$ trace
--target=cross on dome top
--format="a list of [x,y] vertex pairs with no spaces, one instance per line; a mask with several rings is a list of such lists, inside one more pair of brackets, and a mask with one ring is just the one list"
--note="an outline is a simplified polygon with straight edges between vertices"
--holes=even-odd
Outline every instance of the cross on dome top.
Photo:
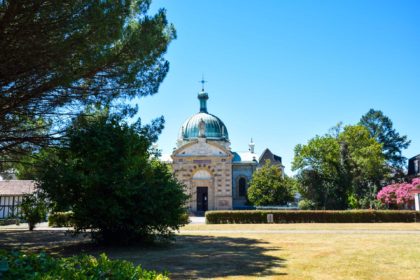
[[204,93],[204,85],[207,81],[204,80],[204,75],[202,75],[202,77],[201,81],[199,81],[202,85],[202,90]]
[[198,81],[202,84],[202,88],[201,92],[198,93],[198,98],[200,101],[200,112],[207,113],[207,106],[206,102],[208,99],[208,95],[205,91],[204,89],[204,85],[207,81],[204,80],[204,74],[201,81]]

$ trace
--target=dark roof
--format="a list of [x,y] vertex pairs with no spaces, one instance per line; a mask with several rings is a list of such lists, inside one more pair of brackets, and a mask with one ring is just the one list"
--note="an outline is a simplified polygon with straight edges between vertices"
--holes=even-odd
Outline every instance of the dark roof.
[[419,154],[415,156],[414,156],[409,159],[410,160],[418,158],[420,158],[420,154]]
[[415,165],[416,161],[419,161],[420,159],[420,154],[418,155],[413,157],[408,160],[408,164],[407,175],[410,176],[418,176],[420,174],[420,170],[418,166]]
[[282,159],[281,157],[274,154],[267,148],[266,148],[261,155],[259,159],[260,164],[263,164],[262,160],[264,156],[264,155],[268,154],[269,158],[274,162],[278,162],[282,163]]
[[21,195],[33,193],[35,189],[35,182],[31,180],[2,180],[4,181],[0,181],[0,196],[8,196],[15,195],[19,196]]
[[281,157],[274,154],[273,155],[273,156],[276,161],[280,161],[281,163],[282,159]]

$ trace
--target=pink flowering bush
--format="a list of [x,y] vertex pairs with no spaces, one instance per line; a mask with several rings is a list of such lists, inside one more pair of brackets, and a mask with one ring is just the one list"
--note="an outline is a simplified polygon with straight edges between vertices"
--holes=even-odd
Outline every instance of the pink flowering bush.
[[416,186],[418,189],[420,186],[420,178],[414,178],[412,181],[412,185]]
[[377,195],[377,199],[381,201],[384,204],[388,206],[395,206],[399,208],[411,206],[414,202],[414,197],[411,192],[415,189],[420,187],[420,178],[414,178],[411,183],[399,183],[388,185],[384,187],[379,191]]
[[396,199],[397,201],[396,194],[396,190],[398,189],[399,185],[400,184],[392,184],[384,187],[379,191],[377,195],[377,199],[381,201],[383,203],[387,205],[397,204],[396,203]]

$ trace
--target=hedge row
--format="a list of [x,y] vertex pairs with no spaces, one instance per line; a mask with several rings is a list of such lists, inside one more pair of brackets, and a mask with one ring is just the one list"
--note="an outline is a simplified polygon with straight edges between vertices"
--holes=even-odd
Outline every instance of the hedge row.
[[322,210],[301,210],[293,211],[285,210],[261,211],[257,210],[241,211],[234,211],[210,211],[206,212],[206,223],[211,224],[232,224],[267,223],[267,214],[273,214],[273,222],[276,223],[379,223],[384,222],[388,223],[395,222],[420,222],[420,211],[390,210],[348,210],[344,211]]
[[67,212],[55,212],[49,215],[48,219],[48,223],[50,227],[71,227],[74,225],[73,220],[73,212],[69,211]]
[[20,220],[18,219],[12,218],[9,218],[5,219],[0,219],[0,226],[3,226],[15,224],[17,225],[20,224]]
[[26,279],[77,279],[81,280],[96,279],[119,279],[165,280],[169,279],[165,274],[161,274],[154,271],[150,271],[143,269],[139,266],[135,266],[130,262],[122,260],[110,260],[105,254],[101,254],[98,258],[86,255],[82,255],[66,258],[55,258],[43,253],[36,254],[17,252],[0,251],[0,268],[1,266],[0,278],[5,280]]

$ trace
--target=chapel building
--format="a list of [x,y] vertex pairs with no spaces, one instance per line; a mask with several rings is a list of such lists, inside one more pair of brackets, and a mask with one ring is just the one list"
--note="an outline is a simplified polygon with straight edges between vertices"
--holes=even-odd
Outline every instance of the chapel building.
[[[192,212],[203,212],[209,210],[225,210],[244,207],[247,201],[246,196],[248,186],[254,172],[259,167],[258,160],[254,150],[255,145],[251,139],[248,151],[242,152],[235,152],[231,151],[228,131],[223,121],[216,116],[208,112],[207,107],[208,93],[203,90],[198,95],[200,111],[189,118],[184,122],[180,129],[176,147],[171,155],[173,171],[178,180],[186,186],[186,192],[190,197],[188,208]],[[276,156],[267,149],[261,157],[273,157],[283,170],[280,157]]]

